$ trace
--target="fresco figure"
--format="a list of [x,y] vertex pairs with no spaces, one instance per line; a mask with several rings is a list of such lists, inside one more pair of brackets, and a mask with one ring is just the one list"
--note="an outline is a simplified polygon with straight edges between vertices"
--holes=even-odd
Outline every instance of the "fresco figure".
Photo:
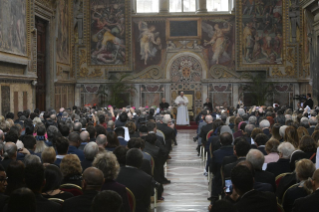
[[61,63],[69,64],[70,62],[70,54],[69,43],[70,45],[69,38],[69,11],[69,7],[68,0],[61,0],[59,1],[58,10],[58,37],[56,45],[57,45],[57,61]]

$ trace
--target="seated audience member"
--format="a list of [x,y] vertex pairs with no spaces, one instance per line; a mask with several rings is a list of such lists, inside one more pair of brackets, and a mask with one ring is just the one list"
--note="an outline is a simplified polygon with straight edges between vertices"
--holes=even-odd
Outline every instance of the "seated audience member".
[[[169,151],[171,151],[172,147],[172,143],[178,144],[176,142],[175,130],[170,127],[172,122],[170,114],[165,114],[163,117],[163,118],[160,123],[157,124],[157,129],[163,132],[165,136],[166,145],[166,149]],[[206,126],[202,128],[201,137],[204,133],[205,134],[204,130],[203,128],[205,128],[206,133],[210,130],[207,131],[206,127],[207,125]],[[212,120],[211,118],[211,123],[208,125],[212,126]],[[205,136],[205,143],[206,141],[206,135]]]
[[78,149],[83,150],[84,150],[85,146],[89,143],[87,142],[90,142],[90,136],[88,132],[86,131],[84,131],[80,133],[80,139],[81,143],[79,147],[78,148]]
[[17,146],[12,142],[6,142],[4,146],[3,154],[4,158],[1,162],[1,164],[4,168],[6,170],[11,162],[16,161],[17,155]]
[[130,138],[135,137],[139,137],[139,135],[137,131],[136,130],[136,126],[134,122],[130,121],[125,124],[125,125],[128,129],[130,137]]
[[25,180],[24,182],[25,172],[25,166],[22,161],[12,161],[14,162],[10,163],[6,171],[7,177],[7,184],[5,192],[6,195],[10,196],[13,191],[19,188],[21,188],[25,186]]
[[243,137],[244,136],[244,132],[246,124],[244,121],[241,121],[238,125],[238,131],[233,134],[235,139],[239,137]]
[[306,128],[302,126],[299,126],[297,129],[298,139],[299,137],[299,143],[301,139],[304,135],[305,136],[308,135],[309,137],[309,134]]
[[103,134],[106,135],[107,133],[106,129],[101,125],[99,124],[100,125],[96,125],[95,128],[96,132],[96,136],[101,135],[99,134]]
[[47,165],[45,169],[45,175],[46,183],[42,191],[43,198],[44,197],[48,199],[51,198],[56,198],[60,199],[65,200],[73,196],[74,195],[68,192],[62,191],[59,188],[61,184],[62,180],[62,174],[60,170],[57,166],[53,165]]
[[[263,131],[259,128],[254,128],[254,129],[251,134],[251,143],[255,143],[255,139],[258,134],[263,133]],[[256,144],[251,144],[254,145]]]
[[76,122],[74,123],[73,132],[74,132],[78,134],[79,136],[82,131],[82,124],[80,122]]
[[115,125],[114,121],[110,120],[107,122],[107,126],[106,131],[109,132],[114,132]]
[[253,175],[249,168],[245,166],[240,165],[233,168],[231,172],[231,179],[233,186],[233,194],[228,197],[226,197],[232,201],[235,201],[235,207],[238,212],[277,212],[277,203],[276,198],[274,194],[270,192],[264,192],[258,191],[253,189],[254,182]]
[[276,176],[283,173],[290,172],[290,168],[289,164],[290,160],[290,157],[292,153],[295,149],[293,145],[291,143],[287,142],[282,142],[278,147],[279,156],[279,160],[276,162],[269,163],[268,162],[266,171],[268,171],[272,173]]
[[312,117],[309,119],[309,123],[310,127],[307,129],[310,136],[312,136],[312,135],[315,130],[316,124],[317,126],[318,120],[317,121],[316,117]]
[[81,163],[79,159],[76,155],[72,154],[68,155],[66,155],[62,160],[60,165],[60,169],[63,176],[63,179],[62,184],[71,183],[71,184],[75,184],[79,186],[81,186],[82,176],[82,170]]
[[[36,148],[34,152],[36,153],[40,153],[41,154],[44,149],[48,147],[45,142],[46,140],[45,136],[46,130],[44,125],[40,125],[37,130],[37,136],[35,137],[36,141]],[[24,141],[25,143],[25,139],[24,137]]]
[[212,153],[211,166],[211,170],[213,174],[212,189],[212,195],[211,193],[212,198],[212,202],[213,204],[214,200],[218,199],[218,196],[222,190],[222,179],[220,171],[221,170],[222,162],[225,156],[229,156],[233,155],[233,150],[232,143],[233,139],[232,134],[231,134],[227,132],[223,132],[219,137],[220,142],[222,146],[217,150]]
[[33,212],[38,211],[37,208],[37,203],[35,194],[29,189],[24,187],[22,188],[16,189],[16,190],[12,192],[11,196],[10,194],[10,199],[8,199],[8,203],[6,207],[6,211],[11,212],[19,212],[23,211],[24,212]]
[[94,198],[92,204],[92,212],[120,212],[123,210],[121,210],[123,203],[121,196],[116,192],[109,190],[104,190],[106,191],[99,192]]
[[94,142],[90,142],[85,146],[84,150],[85,160],[81,162],[82,168],[84,171],[87,168],[92,166],[92,163],[96,155],[98,154],[99,150],[99,146]]
[[57,127],[52,125],[47,128],[47,133],[48,139],[46,143],[49,146],[53,146],[53,141],[55,136],[56,136],[60,133]]
[[44,187],[46,182],[45,179],[44,169],[43,165],[39,163],[40,164],[34,164],[25,168],[25,182],[27,187],[32,190],[35,195],[36,199],[36,211],[39,212],[53,212],[60,211],[62,206],[54,202],[48,200],[41,195],[43,187]]
[[42,162],[44,166],[45,167],[51,164],[52,164],[56,165],[54,163],[56,159],[56,153],[53,147],[48,147],[50,148],[46,148],[42,153],[41,156]]
[[83,150],[78,149],[80,146],[81,145],[80,136],[79,134],[75,132],[71,132],[68,138],[69,142],[69,145],[68,154],[75,154],[79,157],[80,161],[83,161],[85,157],[84,158],[84,154]]
[[83,195],[78,196],[67,199],[63,204],[62,211],[65,212],[79,212],[77,211],[86,212],[91,212],[92,203],[94,198],[99,192],[104,182],[104,177],[102,171],[94,167],[88,167],[83,173],[83,179],[81,185],[83,191]]
[[[40,158],[41,158],[41,154],[40,152],[36,153],[35,150],[36,150],[37,142],[35,138],[33,136],[29,135],[25,135],[24,138],[24,146],[30,153],[30,154],[38,156]],[[24,160],[25,154],[18,154],[17,159],[18,160],[22,160],[20,161]],[[45,146],[44,150],[46,148]]]
[[299,198],[304,197],[312,193],[312,184],[310,180],[307,179],[313,176],[315,169],[315,165],[310,160],[306,159],[302,159],[296,163],[296,172],[297,180],[299,180],[298,186],[291,188],[290,188],[286,191],[282,201],[285,212],[291,212],[293,207],[294,201]]
[[108,143],[107,136],[102,134],[101,133],[98,137],[97,135],[96,142],[98,146],[103,148],[104,149],[107,147]]
[[58,166],[60,166],[60,164],[63,158],[67,155],[69,147],[69,141],[64,137],[58,137],[56,138],[54,144],[55,142],[56,152],[57,152],[55,164]]
[[126,164],[126,154],[128,150],[126,147],[122,146],[119,146],[115,148],[113,152],[114,156],[115,155],[120,166],[120,167],[124,167]]
[[253,131],[256,127],[255,125],[251,124],[246,124],[244,131],[244,136],[247,142],[251,144],[253,144],[251,140],[251,135]]
[[237,212],[236,208],[235,207],[230,201],[223,199],[221,200],[219,200],[215,202],[212,206],[209,211],[212,212]]
[[115,133],[113,132],[108,132],[107,135],[107,139],[108,143],[106,148],[107,149],[105,150],[112,151],[117,147],[120,145],[119,141]]
[[318,202],[319,194],[319,169],[316,169],[314,173],[311,180],[313,193],[307,196],[298,198],[294,202],[292,211],[295,212],[317,212],[319,207],[319,200]]
[[59,131],[63,137],[67,138],[69,136],[70,132],[70,127],[69,129],[68,125],[64,124],[59,124],[59,129],[58,127]]
[[94,126],[88,126],[86,129],[88,132],[90,136],[90,141],[96,141],[96,130]]
[[151,164],[151,160],[152,156],[148,153],[142,150],[144,150],[145,143],[143,139],[139,138],[134,138],[134,137],[130,139],[127,145],[128,149],[135,148],[140,149],[142,151],[143,155],[143,159],[148,161],[149,163],[150,164]]
[[284,141],[291,143],[294,147],[296,149],[298,149],[299,145],[299,140],[298,136],[297,131],[294,127],[290,126],[286,128],[285,131]]
[[150,199],[152,188],[152,177],[147,174],[138,168],[142,165],[143,159],[143,155],[139,149],[133,148],[128,151],[126,157],[126,167],[121,167],[119,174],[116,180],[118,183],[122,184],[131,190],[135,196],[136,202],[136,211],[143,212],[148,212],[150,205]]
[[30,165],[33,165],[35,163],[41,163],[41,160],[38,156],[34,155],[26,155],[24,159],[24,163],[26,167]]
[[305,158],[305,159],[309,159],[314,163],[316,163],[316,158],[317,146],[318,148],[317,142],[315,142],[311,136],[307,135],[302,137],[299,145],[299,149],[292,153],[290,161],[290,166],[291,170],[294,170],[296,161]]
[[267,154],[266,156],[265,154],[265,163],[267,164],[273,162],[277,162],[279,159],[278,148],[279,144],[280,144],[278,140],[274,139],[269,139],[266,144],[265,146],[265,150]]
[[245,159],[251,163],[254,170],[254,176],[255,182],[266,183],[272,185],[273,189],[274,192],[276,188],[276,187],[274,174],[266,171],[263,171],[262,169],[264,162],[264,156],[262,152],[256,149],[251,149],[248,153]]
[[101,190],[111,190],[117,192],[121,197],[123,201],[123,207],[122,211],[129,212],[130,210],[129,202],[127,196],[127,192],[125,186],[116,182],[115,179],[117,178],[119,171],[120,167],[118,162],[116,156],[110,152],[105,152],[107,153],[98,154],[94,160],[92,165],[97,168],[101,170],[104,174],[105,182],[102,186]]
[[265,119],[266,120],[262,120],[259,124],[259,127],[262,129],[264,134],[270,138],[271,137],[270,130],[270,124],[269,120]]
[[120,145],[125,146],[127,145],[127,142],[124,138],[125,132],[124,128],[120,127],[119,127],[115,129],[115,133],[116,135]]
[[234,154],[237,158],[238,159],[234,162],[224,165],[223,170],[224,177],[226,178],[230,177],[231,171],[239,162],[246,160],[246,156],[249,151],[251,147],[251,145],[244,139],[243,139],[239,141],[234,145],[233,150]]
[[280,131],[279,133],[281,125],[279,123],[275,123],[272,127],[272,137],[269,139],[278,139],[276,140],[281,141],[282,139],[281,135],[280,137]]
[[261,133],[257,135],[254,141],[255,141],[256,146],[257,144],[257,149],[261,151],[264,155],[268,155],[267,154],[265,150],[265,145],[269,139],[269,137],[263,133]]

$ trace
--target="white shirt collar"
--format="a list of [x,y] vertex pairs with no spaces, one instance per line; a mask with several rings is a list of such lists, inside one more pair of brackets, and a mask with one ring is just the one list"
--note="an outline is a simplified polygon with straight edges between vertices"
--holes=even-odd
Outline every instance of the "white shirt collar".
[[56,159],[63,159],[65,156],[66,155],[56,155]]

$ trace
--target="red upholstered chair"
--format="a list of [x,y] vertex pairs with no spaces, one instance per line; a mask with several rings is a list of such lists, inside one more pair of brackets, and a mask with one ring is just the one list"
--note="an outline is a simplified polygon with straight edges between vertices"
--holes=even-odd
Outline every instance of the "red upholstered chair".
[[82,188],[80,186],[73,184],[62,184],[64,185],[60,185],[60,190],[67,192],[69,192],[73,194],[74,196],[78,196],[83,194]]
[[50,198],[47,200],[55,202],[61,205],[63,205],[64,201],[63,199],[55,198]]
[[277,176],[276,175],[275,181],[277,189],[281,180],[285,175],[289,174],[291,173],[283,173],[281,174]]
[[281,205],[277,203],[277,212],[284,212],[284,210]]
[[213,128],[212,130],[209,131],[206,136],[206,141],[208,141],[208,140],[214,132]]
[[130,189],[126,188],[127,192],[128,199],[131,211],[131,212],[135,212],[136,202],[135,197],[134,195]]

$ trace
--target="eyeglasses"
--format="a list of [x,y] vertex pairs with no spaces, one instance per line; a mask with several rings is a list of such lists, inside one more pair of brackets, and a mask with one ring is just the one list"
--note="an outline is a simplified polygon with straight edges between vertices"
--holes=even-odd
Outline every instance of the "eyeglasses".
[[3,183],[8,180],[8,177],[4,178],[2,178],[1,177],[0,182]]

